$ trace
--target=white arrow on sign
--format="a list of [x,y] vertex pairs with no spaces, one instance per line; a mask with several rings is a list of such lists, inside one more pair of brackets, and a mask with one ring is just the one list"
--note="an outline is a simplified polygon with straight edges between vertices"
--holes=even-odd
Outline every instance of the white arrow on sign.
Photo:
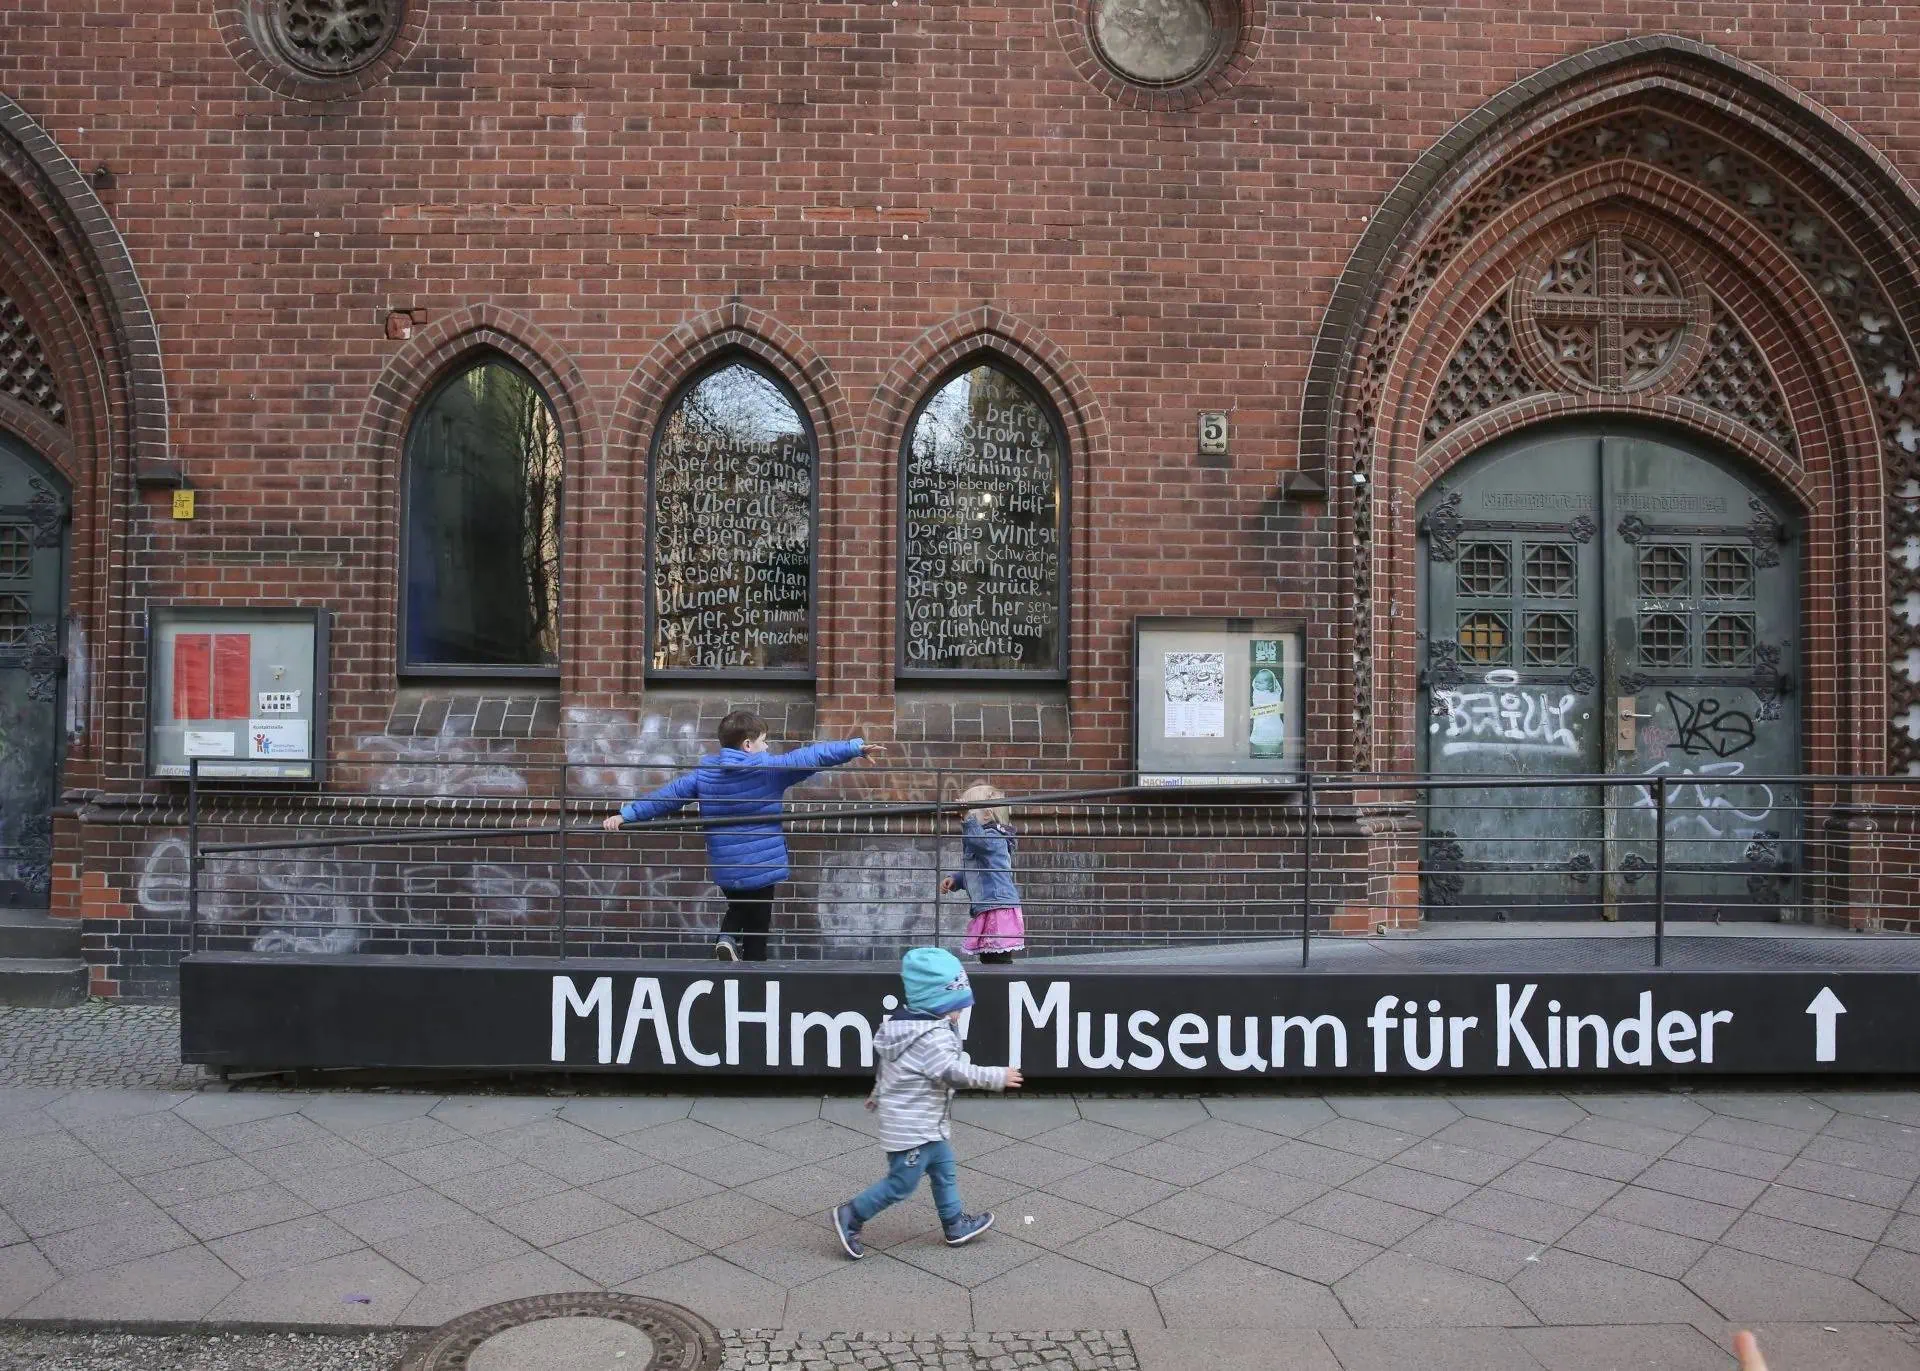
[[1833,1062],[1836,1058],[1836,1025],[1838,1016],[1848,1011],[1829,986],[1823,988],[1804,1011],[1815,1017],[1815,1062]]

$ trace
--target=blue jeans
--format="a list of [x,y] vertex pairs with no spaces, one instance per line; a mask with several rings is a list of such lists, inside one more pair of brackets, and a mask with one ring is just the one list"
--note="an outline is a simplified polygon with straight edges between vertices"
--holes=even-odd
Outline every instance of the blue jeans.
[[888,1174],[850,1202],[856,1222],[863,1224],[884,1209],[912,1195],[917,1188],[923,1173],[927,1176],[933,1195],[937,1212],[943,1224],[950,1224],[962,1216],[964,1212],[957,1184],[956,1161],[948,1141],[938,1139],[904,1151],[888,1152]]

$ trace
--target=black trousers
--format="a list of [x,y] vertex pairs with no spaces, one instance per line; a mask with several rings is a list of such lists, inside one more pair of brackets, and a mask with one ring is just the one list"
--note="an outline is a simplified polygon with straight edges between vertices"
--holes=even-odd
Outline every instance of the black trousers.
[[778,896],[779,882],[750,891],[726,892],[727,908],[720,927],[720,933],[734,937],[744,961],[763,961],[767,959],[768,934],[771,927],[774,904]]

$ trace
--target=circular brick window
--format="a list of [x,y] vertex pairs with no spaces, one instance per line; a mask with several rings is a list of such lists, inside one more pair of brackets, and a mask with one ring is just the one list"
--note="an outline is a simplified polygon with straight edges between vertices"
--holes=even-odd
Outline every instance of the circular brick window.
[[399,34],[404,16],[402,0],[271,0],[263,17],[272,49],[283,61],[307,76],[326,80],[348,75],[377,61]]
[[1515,341],[1542,375],[1556,374],[1569,388],[1603,392],[1641,391],[1691,373],[1705,347],[1710,298],[1686,266],[1611,225],[1533,254],[1514,285]]
[[303,100],[328,101],[354,97],[383,82],[404,62],[421,37],[431,0],[215,0],[215,21],[231,55],[253,81],[281,95]]
[[1119,106],[1168,112],[1196,108],[1224,95],[1253,67],[1265,33],[1265,0],[1053,0],[1054,32],[1079,75]]
[[1223,49],[1231,49],[1233,35],[1222,19],[1232,19],[1207,0],[1093,0],[1090,17],[1093,45],[1101,57],[1122,78],[1145,86],[1174,86],[1190,81],[1209,70]]

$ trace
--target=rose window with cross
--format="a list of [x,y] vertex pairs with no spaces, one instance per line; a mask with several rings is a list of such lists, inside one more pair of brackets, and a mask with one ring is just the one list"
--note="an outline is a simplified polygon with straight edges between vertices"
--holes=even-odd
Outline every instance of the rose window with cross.
[[1549,373],[1578,388],[1607,391],[1646,389],[1675,372],[1682,354],[1696,350],[1708,313],[1708,297],[1683,268],[1644,243],[1614,228],[1606,228],[1534,255],[1513,285],[1513,308],[1520,325],[1517,339]]

